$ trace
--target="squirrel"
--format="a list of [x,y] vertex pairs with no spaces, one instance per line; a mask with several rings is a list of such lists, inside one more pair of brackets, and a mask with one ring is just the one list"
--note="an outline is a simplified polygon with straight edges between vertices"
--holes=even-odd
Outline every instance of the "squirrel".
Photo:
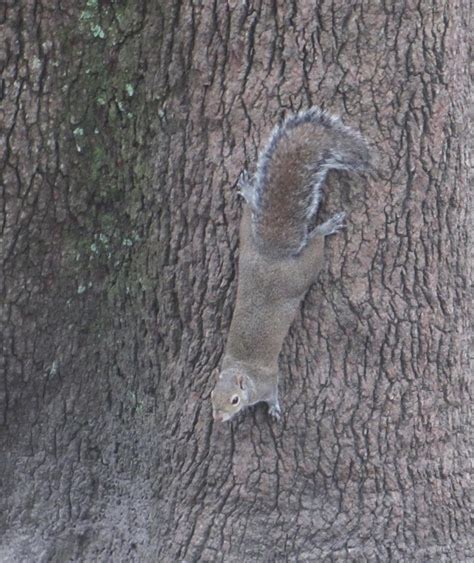
[[316,281],[324,262],[324,242],[326,237],[337,232],[344,227],[345,213],[339,213],[310,231],[310,222],[317,211],[321,197],[321,188],[329,169],[361,172],[368,168],[370,159],[367,143],[359,133],[342,124],[339,118],[314,107],[289,117],[280,125],[275,127],[266,146],[259,156],[256,174],[252,179],[244,170],[239,180],[240,193],[245,200],[240,229],[240,247],[237,297],[220,373],[211,397],[214,421],[228,421],[245,408],[260,402],[267,402],[271,416],[279,420],[281,413],[278,397],[278,359],[282,344],[301,302],[312,283]]

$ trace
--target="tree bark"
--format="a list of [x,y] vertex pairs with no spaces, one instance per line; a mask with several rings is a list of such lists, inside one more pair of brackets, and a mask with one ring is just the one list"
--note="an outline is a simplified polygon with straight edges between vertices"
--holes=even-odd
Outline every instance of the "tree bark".
[[[162,2],[6,0],[0,12],[4,50],[1,58],[2,174],[2,314],[0,559],[7,561],[464,561],[474,557],[470,540],[468,492],[469,443],[467,338],[468,224],[467,132],[469,3],[463,2],[290,1]],[[282,115],[317,104],[363,132],[378,155],[378,178],[330,175],[318,221],[341,209],[349,213],[347,230],[327,243],[327,268],[305,299],[281,353],[283,422],[275,425],[260,405],[232,424],[218,425],[212,422],[210,398],[232,314],[237,279],[239,200],[235,183],[243,167],[252,170],[268,133]]]

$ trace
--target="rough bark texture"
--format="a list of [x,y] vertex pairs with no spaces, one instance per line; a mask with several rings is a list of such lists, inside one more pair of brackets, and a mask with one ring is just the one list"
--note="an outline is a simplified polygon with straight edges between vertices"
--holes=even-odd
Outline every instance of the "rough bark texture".
[[[289,561],[354,560],[465,561],[471,557],[467,488],[469,445],[466,288],[468,276],[466,144],[468,1],[286,1],[162,2],[95,0],[7,0],[0,9],[1,33],[5,40],[1,64],[2,298],[0,560],[5,561]],[[336,210],[349,211],[349,229],[329,242],[327,270],[308,294],[281,354],[283,423],[274,425],[260,406],[233,425],[213,425],[209,397],[230,322],[235,294],[240,206],[235,187],[239,171],[252,164],[273,124],[285,113],[316,104],[342,116],[347,123],[361,129],[379,153],[380,178],[369,181],[330,176],[320,220]]]

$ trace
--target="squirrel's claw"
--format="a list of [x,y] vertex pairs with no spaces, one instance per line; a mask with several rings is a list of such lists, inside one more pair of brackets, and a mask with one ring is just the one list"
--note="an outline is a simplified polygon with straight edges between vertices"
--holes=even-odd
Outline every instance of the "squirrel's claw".
[[275,403],[271,404],[270,403],[268,412],[271,417],[277,422],[281,420],[281,410],[280,406],[278,402]]
[[324,223],[316,227],[309,235],[310,239],[316,236],[327,236],[338,233],[338,232],[346,227],[345,222],[346,214],[343,212],[339,212]]
[[251,182],[251,179],[249,174],[248,171],[244,169],[240,174],[238,179],[238,183],[237,183],[239,190],[245,189]]
[[237,183],[238,187],[238,194],[244,198],[244,199],[250,206],[253,211],[257,211],[256,199],[256,193],[254,188],[253,179],[246,170],[243,170],[240,175]]

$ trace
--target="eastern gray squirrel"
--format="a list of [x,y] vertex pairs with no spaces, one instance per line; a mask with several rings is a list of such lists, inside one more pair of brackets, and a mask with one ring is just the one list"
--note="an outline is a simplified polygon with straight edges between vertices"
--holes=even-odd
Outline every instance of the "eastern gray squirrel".
[[317,211],[321,197],[321,187],[329,169],[364,171],[369,165],[369,152],[366,142],[359,133],[343,125],[340,119],[314,107],[290,117],[274,129],[265,148],[259,157],[256,174],[251,180],[245,171],[239,180],[241,194],[245,200],[240,229],[239,275],[236,302],[220,374],[211,396],[214,420],[227,421],[244,408],[262,401],[268,403],[270,415],[278,419],[281,413],[278,398],[278,358],[282,344],[302,300],[311,284],[315,282],[324,262],[324,238],[343,229],[345,213],[339,213],[310,231],[309,222]]

